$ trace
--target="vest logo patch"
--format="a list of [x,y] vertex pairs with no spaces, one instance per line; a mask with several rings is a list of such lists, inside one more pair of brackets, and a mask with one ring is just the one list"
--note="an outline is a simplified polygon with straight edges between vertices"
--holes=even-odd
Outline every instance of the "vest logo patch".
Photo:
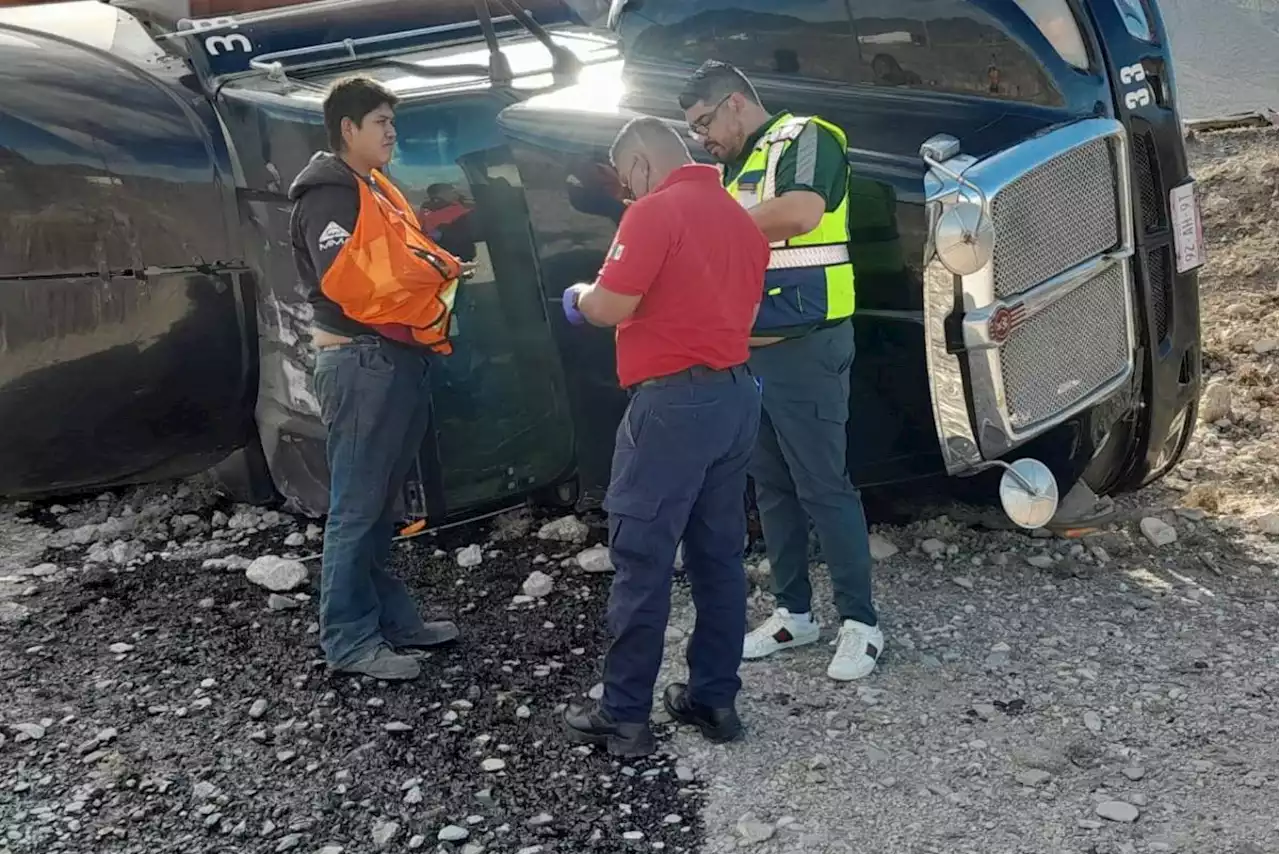
[[347,230],[335,222],[331,220],[321,233],[318,239],[318,248],[322,251],[332,249],[343,245],[351,236]]
[[623,244],[615,243],[609,254],[609,259],[613,261],[619,261],[622,259],[625,247]]

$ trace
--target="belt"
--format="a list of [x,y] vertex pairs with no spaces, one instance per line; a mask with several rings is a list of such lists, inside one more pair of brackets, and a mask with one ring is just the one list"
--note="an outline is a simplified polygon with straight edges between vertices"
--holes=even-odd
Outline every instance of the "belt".
[[698,382],[703,380],[722,381],[735,380],[751,376],[749,369],[745,364],[723,369],[712,368],[704,365],[696,365],[674,373],[643,380],[627,388],[628,392],[633,394],[641,388]]

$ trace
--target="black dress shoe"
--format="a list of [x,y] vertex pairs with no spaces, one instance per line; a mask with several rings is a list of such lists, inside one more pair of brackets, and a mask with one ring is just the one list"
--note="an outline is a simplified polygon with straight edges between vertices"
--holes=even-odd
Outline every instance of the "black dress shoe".
[[678,722],[696,727],[706,739],[715,743],[726,743],[737,739],[743,734],[744,728],[734,707],[715,709],[693,702],[689,699],[687,686],[682,683],[672,683],[665,689],[663,697],[663,705],[668,714]]
[[597,703],[584,708],[572,706],[565,711],[563,722],[569,739],[575,743],[605,746],[611,755],[628,758],[632,758],[650,755],[656,751],[656,742],[648,723],[627,723],[615,722]]

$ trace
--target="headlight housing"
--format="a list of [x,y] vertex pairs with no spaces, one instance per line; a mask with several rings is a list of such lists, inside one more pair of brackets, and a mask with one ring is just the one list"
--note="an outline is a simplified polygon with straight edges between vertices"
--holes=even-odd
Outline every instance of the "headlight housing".
[[1017,4],[1034,23],[1064,61],[1080,70],[1088,70],[1090,65],[1088,52],[1079,25],[1066,0],[1014,0]]
[[1149,16],[1141,0],[1114,0],[1121,14],[1128,32],[1135,38],[1149,42],[1154,42],[1154,35]]

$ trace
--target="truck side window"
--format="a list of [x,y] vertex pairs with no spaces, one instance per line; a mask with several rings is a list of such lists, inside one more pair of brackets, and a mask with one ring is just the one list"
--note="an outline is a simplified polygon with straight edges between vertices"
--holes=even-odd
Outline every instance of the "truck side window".
[[709,58],[730,62],[751,75],[775,75],[883,87],[903,87],[1055,105],[1063,102],[1039,60],[973,0],[899,0],[895,3],[860,0],[815,0],[646,0],[625,12],[618,27],[629,56],[639,60],[694,68]]
[[[798,3],[772,3],[761,0],[739,0],[727,3],[693,3],[685,2],[646,2],[635,16],[653,23],[636,36],[630,53],[638,58],[680,63],[695,67],[707,59],[717,59],[734,64],[748,74],[772,74],[828,80],[850,80],[857,73],[856,42],[844,0]],[[624,38],[637,29],[640,22],[624,20],[622,30]],[[698,6],[716,6],[699,11]]]

